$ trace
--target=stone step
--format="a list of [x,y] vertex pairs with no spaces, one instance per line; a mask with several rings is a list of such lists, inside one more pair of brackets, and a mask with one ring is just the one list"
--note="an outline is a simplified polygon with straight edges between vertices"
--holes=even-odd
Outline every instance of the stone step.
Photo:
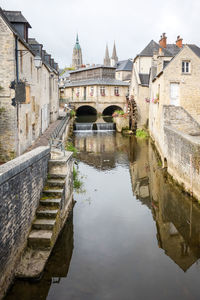
[[53,230],[54,226],[56,222],[56,220],[54,219],[38,219],[38,218],[33,222],[32,227],[34,229],[49,230]]
[[63,189],[46,189],[46,190],[44,189],[42,193],[42,197],[56,198],[61,197],[62,197]]
[[48,179],[47,181],[47,185],[50,187],[64,187],[65,183],[65,180],[61,179],[55,179],[57,178],[53,179]]
[[48,180],[51,179],[58,179],[62,180],[66,178],[66,175],[62,174],[48,174]]
[[59,210],[57,209],[44,209],[46,208],[42,209],[41,208],[37,210],[36,214],[38,218],[43,219],[41,218],[46,218],[51,219],[56,218],[57,214]]
[[52,206],[58,208],[60,207],[61,199],[62,198],[58,198],[48,199],[50,198],[46,199],[42,199],[41,197],[40,201],[40,205],[43,206]]
[[48,249],[51,247],[52,243],[53,235],[53,231],[51,230],[39,230],[33,229],[30,233],[28,239],[28,246],[32,248],[33,249]]

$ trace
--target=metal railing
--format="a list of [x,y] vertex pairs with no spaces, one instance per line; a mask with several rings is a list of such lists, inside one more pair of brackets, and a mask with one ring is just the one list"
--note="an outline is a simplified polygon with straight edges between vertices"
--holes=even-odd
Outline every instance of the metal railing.
[[65,156],[65,150],[64,141],[60,138],[63,134],[70,119],[70,115],[68,112],[64,118],[63,116],[61,120],[50,136],[49,140],[49,144],[51,149],[53,148],[60,149],[64,154]]

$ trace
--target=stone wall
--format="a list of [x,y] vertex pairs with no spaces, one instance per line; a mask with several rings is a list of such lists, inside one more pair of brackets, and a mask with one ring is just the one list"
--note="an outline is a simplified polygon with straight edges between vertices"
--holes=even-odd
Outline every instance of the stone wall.
[[181,184],[183,184],[185,190],[189,192],[194,195],[198,199],[200,199],[200,138],[200,130],[199,132],[199,136],[194,136],[186,134],[175,128],[171,126],[164,126],[164,139],[166,147],[165,152],[165,156],[167,160],[167,165],[169,174]]
[[39,203],[40,197],[47,175],[48,162],[50,154],[50,147],[39,147],[1,166],[0,167],[0,218],[1,222],[0,233],[0,263],[1,267],[0,280],[0,299],[3,292],[8,286],[12,280],[13,272],[20,257],[20,255],[26,244],[28,234]]

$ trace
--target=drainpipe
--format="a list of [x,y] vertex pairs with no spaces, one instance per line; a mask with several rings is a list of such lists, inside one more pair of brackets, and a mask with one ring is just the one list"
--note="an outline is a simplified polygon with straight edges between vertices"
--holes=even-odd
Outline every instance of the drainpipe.
[[[18,54],[18,38],[19,37],[15,36],[15,54],[16,70],[16,84],[18,84],[19,80],[19,71]],[[17,109],[17,156],[21,155],[20,154],[20,149],[19,132],[20,128],[19,127],[19,105],[18,101],[16,101]]]

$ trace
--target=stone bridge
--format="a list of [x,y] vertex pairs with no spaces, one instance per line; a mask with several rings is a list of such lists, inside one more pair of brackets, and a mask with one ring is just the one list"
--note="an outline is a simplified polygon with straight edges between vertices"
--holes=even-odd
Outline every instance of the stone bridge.
[[74,100],[70,99],[66,102],[68,103],[76,110],[77,114],[97,114],[99,113],[105,115],[112,115],[112,113],[116,110],[124,110],[126,106],[126,99],[124,96],[123,100],[121,96],[119,100],[115,98],[115,101],[110,101],[110,99],[102,101],[96,101],[93,99],[78,99]]

